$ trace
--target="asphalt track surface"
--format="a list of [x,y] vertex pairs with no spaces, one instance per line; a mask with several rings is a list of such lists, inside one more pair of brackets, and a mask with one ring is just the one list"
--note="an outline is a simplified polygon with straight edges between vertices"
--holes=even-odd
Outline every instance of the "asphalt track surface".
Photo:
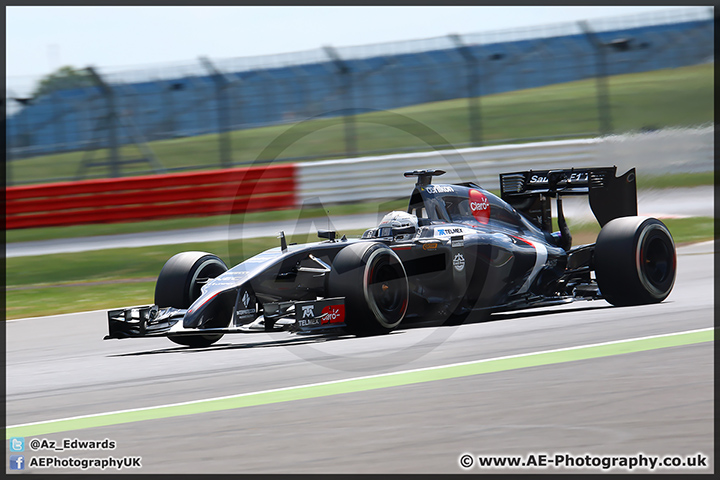
[[[526,360],[527,354],[609,342],[653,336],[713,327],[713,243],[709,242],[679,248],[677,280],[673,292],[663,304],[615,309],[602,300],[495,315],[486,322],[470,320],[462,326],[409,326],[382,337],[300,337],[281,332],[228,335],[207,350],[177,346],[163,338],[102,341],[107,329],[104,311],[7,321],[7,436],[26,436],[25,459],[43,456],[86,458],[141,456],[142,468],[121,473],[487,473],[491,468],[460,468],[459,456],[553,454],[589,455],[708,456],[708,468],[689,470],[655,470],[666,473],[714,473],[714,378],[713,331],[705,331],[703,340],[675,346],[546,363],[533,362],[433,381],[429,368],[516,355]],[[179,403],[320,383],[321,394],[295,400],[270,392],[272,401],[233,408],[222,407],[203,413],[156,415],[142,421],[141,414],[113,425],[84,428],[80,420],[39,433],[18,426],[52,420]],[[114,440],[118,446],[112,451],[30,451],[30,439]],[[419,381],[403,385],[387,386],[376,375],[419,369]],[[360,377],[369,386],[338,394],[326,383]],[[536,469],[504,468],[499,473],[552,473],[560,471],[551,467]],[[33,473],[78,473],[82,470],[30,468]],[[603,473],[599,467],[574,472]],[[589,349],[566,350],[573,355]]]
[[[324,218],[251,223],[180,230],[124,234],[53,240],[10,243],[6,245],[6,257],[14,257],[60,253],[66,253],[113,248],[128,248],[157,245],[232,240],[236,239],[278,236],[281,230],[287,235],[314,232],[320,229],[335,229],[341,233],[348,230],[375,227],[387,211],[380,211],[376,213],[341,216],[330,215]],[[714,186],[700,186],[690,188],[647,190],[639,190],[638,195],[638,214],[660,218],[691,216],[713,216]],[[571,197],[564,200],[565,217],[595,222],[586,197]]]

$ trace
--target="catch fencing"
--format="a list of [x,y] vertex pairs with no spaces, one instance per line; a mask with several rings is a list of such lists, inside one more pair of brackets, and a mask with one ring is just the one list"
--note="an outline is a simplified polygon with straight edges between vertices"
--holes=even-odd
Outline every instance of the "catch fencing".
[[[366,155],[378,149],[353,121],[358,114],[368,111],[382,112],[407,106],[467,97],[467,117],[452,131],[459,132],[449,142],[456,147],[500,144],[523,137],[508,137],[501,125],[522,125],[525,111],[494,112],[482,103],[488,95],[578,80],[597,79],[597,92],[586,99],[588,107],[569,122],[580,130],[571,132],[542,132],[543,137],[613,133],[616,122],[610,108],[608,76],[677,67],[714,61],[714,29],[712,8],[696,7],[687,10],[618,17],[602,20],[434,38],[412,41],[318,50],[253,58],[209,59],[159,68],[129,71],[89,68],[83,81],[92,86],[59,90],[40,96],[16,92],[13,78],[8,79],[7,156],[14,164],[43,155],[75,152],[84,154],[77,177],[92,178],[101,166],[103,177],[198,168],[227,168],[247,164],[258,158],[252,139],[237,133],[253,128],[292,124],[310,119],[343,118],[340,147],[328,151],[320,141],[317,148],[303,153],[304,158],[333,158]],[[200,157],[204,163],[177,165],[176,153],[152,142],[213,134]],[[131,169],[124,170],[121,147],[135,144],[142,151]],[[531,101],[553,119],[556,102]],[[416,143],[382,146],[383,153],[418,147]],[[104,161],[93,160],[91,153],[106,148],[110,153]],[[293,160],[291,151],[283,153],[285,161]],[[68,162],[68,157],[58,157],[57,162]]]

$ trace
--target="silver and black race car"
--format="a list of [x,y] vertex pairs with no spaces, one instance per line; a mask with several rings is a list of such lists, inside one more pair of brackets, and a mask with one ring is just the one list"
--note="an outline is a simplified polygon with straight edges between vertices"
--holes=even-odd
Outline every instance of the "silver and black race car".
[[[319,231],[320,242],[289,246],[281,232],[279,246],[259,254],[229,269],[219,257],[205,252],[182,252],[169,259],[160,272],[155,289],[155,304],[108,311],[109,338],[166,336],[175,343],[196,347],[209,346],[228,333],[283,330],[299,333],[339,332],[360,335],[384,334],[413,319],[450,324],[460,324],[472,312],[486,313],[568,303],[580,299],[603,299],[616,306],[662,302],[673,288],[676,271],[676,252],[672,237],[665,224],[654,218],[637,216],[635,170],[616,177],[616,167],[529,171],[500,174],[501,197],[473,183],[435,184],[432,178],[446,173],[439,169],[405,172],[405,177],[417,177],[407,210],[388,213],[377,227],[369,229],[359,239],[338,238],[335,231]],[[572,247],[572,238],[563,214],[562,198],[571,195],[588,195],[590,207],[602,228],[595,243]],[[556,201],[558,231],[553,231],[552,198]]]

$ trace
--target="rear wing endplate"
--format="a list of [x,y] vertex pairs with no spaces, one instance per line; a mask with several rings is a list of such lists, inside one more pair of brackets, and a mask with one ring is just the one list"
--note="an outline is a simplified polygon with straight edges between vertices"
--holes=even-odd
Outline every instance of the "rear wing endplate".
[[550,198],[568,195],[588,195],[590,207],[599,224],[603,226],[614,218],[637,215],[637,197],[635,168],[630,169],[620,177],[616,176],[617,166],[612,167],[578,168],[551,170],[533,170],[500,174],[501,198],[507,202],[543,230],[549,232],[552,228]]

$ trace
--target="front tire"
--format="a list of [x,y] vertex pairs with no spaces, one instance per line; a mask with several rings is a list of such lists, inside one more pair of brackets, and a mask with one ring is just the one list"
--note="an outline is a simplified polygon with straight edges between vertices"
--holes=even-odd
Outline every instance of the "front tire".
[[594,263],[597,282],[602,296],[610,303],[617,306],[625,306],[658,303],[667,298],[673,288],[676,275],[676,254],[675,245],[669,230],[660,220],[649,217],[633,217],[619,217],[609,222],[601,229],[596,242],[594,254]]
[[406,273],[402,262],[395,252],[384,244],[373,242],[362,242],[347,246],[338,253],[333,262],[328,281],[328,290],[331,297],[345,297],[346,327],[349,332],[358,335],[369,335],[389,333],[400,324],[407,310],[409,298],[409,287]]
[[176,344],[187,346],[194,348],[202,348],[210,346],[220,340],[223,336],[223,334],[204,335],[194,335],[190,336],[186,335],[176,335],[170,334],[166,337]]
[[[187,309],[201,295],[201,288],[208,280],[216,277],[228,270],[227,266],[218,256],[205,252],[191,251],[178,253],[167,261],[159,274],[155,291],[155,304],[159,307],[171,307],[181,309]],[[224,334],[200,335],[175,335],[171,334],[167,337],[175,343],[192,347],[208,347],[222,338]]]

